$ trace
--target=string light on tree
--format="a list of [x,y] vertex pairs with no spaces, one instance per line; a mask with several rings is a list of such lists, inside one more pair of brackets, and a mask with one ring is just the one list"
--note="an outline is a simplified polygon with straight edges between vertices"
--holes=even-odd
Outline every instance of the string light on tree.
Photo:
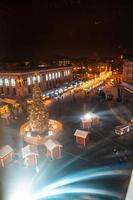
[[47,111],[46,107],[43,101],[42,95],[40,87],[38,83],[36,83],[33,88],[33,94],[32,99],[33,97],[33,101],[32,105],[29,108],[29,120],[32,131],[38,132],[36,133],[38,134],[43,134],[48,131],[48,119],[49,115]]

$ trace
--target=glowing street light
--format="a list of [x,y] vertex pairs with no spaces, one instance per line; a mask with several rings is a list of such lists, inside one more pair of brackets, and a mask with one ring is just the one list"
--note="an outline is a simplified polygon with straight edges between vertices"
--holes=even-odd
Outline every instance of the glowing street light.
[[15,189],[11,195],[10,194],[9,200],[35,200],[32,196],[31,191],[30,193],[29,185],[23,183],[22,186],[20,183],[19,187],[15,187]]
[[91,119],[92,118],[92,114],[90,113],[86,113],[88,114],[85,114],[83,118],[87,120],[87,119]]
[[48,131],[48,136],[53,136],[53,131]]
[[32,200],[34,199],[30,198],[30,195],[25,191],[20,191],[22,190],[15,192],[10,199],[11,200],[19,200],[17,199],[22,200]]

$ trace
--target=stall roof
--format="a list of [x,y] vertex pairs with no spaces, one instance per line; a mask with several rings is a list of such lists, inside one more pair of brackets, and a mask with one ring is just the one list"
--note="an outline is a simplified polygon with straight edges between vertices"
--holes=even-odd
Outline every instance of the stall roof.
[[92,118],[90,119],[85,119],[83,118],[81,119],[82,123],[88,122],[92,122]]
[[75,134],[74,132],[74,136],[85,138],[86,138],[89,133],[90,135],[90,132],[82,130],[76,129]]
[[62,145],[58,142],[54,140],[50,139],[49,139],[43,144],[45,145],[47,149],[51,151],[52,150],[56,147],[62,147]]
[[3,102],[14,105],[16,102],[16,100],[7,98],[3,98],[5,99],[0,99],[0,102]]
[[22,149],[22,157],[24,158],[30,155],[35,154],[33,155],[38,155],[38,153],[37,146],[35,145],[28,145],[23,148]]
[[10,153],[15,151],[8,145],[6,145],[1,148],[0,149],[0,158],[2,158],[9,154]]
[[8,112],[3,114],[2,113],[1,118],[5,119],[9,119],[7,118],[10,117],[10,112]]
[[121,124],[123,125],[116,126],[115,130],[116,128],[116,130],[128,128],[130,125],[131,124]]

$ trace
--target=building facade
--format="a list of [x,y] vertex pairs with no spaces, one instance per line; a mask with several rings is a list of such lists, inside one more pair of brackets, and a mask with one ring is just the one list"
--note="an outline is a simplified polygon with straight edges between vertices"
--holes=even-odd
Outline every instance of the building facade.
[[123,102],[127,103],[128,104],[133,104],[133,60],[125,60],[123,66],[122,82],[122,98]]
[[125,61],[123,65],[123,82],[125,82],[133,85],[133,60],[131,61]]
[[48,89],[51,89],[55,87],[59,87],[65,83],[65,82],[69,82],[72,81],[72,67],[70,66],[66,66],[68,67],[60,67],[40,69],[41,68],[32,69],[28,70],[26,69],[22,71],[18,70],[11,70],[13,71],[5,70],[7,71],[2,70],[0,73],[0,96],[5,97],[15,97],[19,98],[24,97],[31,95],[33,86],[37,81],[40,85],[42,90],[42,92]]

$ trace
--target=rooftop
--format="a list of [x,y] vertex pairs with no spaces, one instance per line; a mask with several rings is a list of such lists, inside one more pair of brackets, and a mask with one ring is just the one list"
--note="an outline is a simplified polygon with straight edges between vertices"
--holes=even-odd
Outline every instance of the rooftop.
[[13,152],[13,149],[8,145],[6,145],[0,148],[0,158],[2,158],[12,152]]
[[89,133],[88,131],[81,130],[77,129],[74,134],[74,136],[81,137],[82,138],[86,138]]
[[23,158],[24,158],[30,155],[35,154],[33,155],[38,155],[38,153],[37,146],[33,145],[28,145],[23,148],[22,149],[22,154]]
[[45,143],[46,148],[51,151],[52,150],[56,147],[62,147],[62,145],[58,142],[54,140],[50,139],[48,139]]
[[35,71],[46,70],[60,68],[70,67],[70,65],[64,66],[48,66],[40,67],[42,66],[37,64],[33,64],[27,63],[29,64],[23,63],[19,62],[21,63],[0,63],[0,73],[19,73],[30,72]]

